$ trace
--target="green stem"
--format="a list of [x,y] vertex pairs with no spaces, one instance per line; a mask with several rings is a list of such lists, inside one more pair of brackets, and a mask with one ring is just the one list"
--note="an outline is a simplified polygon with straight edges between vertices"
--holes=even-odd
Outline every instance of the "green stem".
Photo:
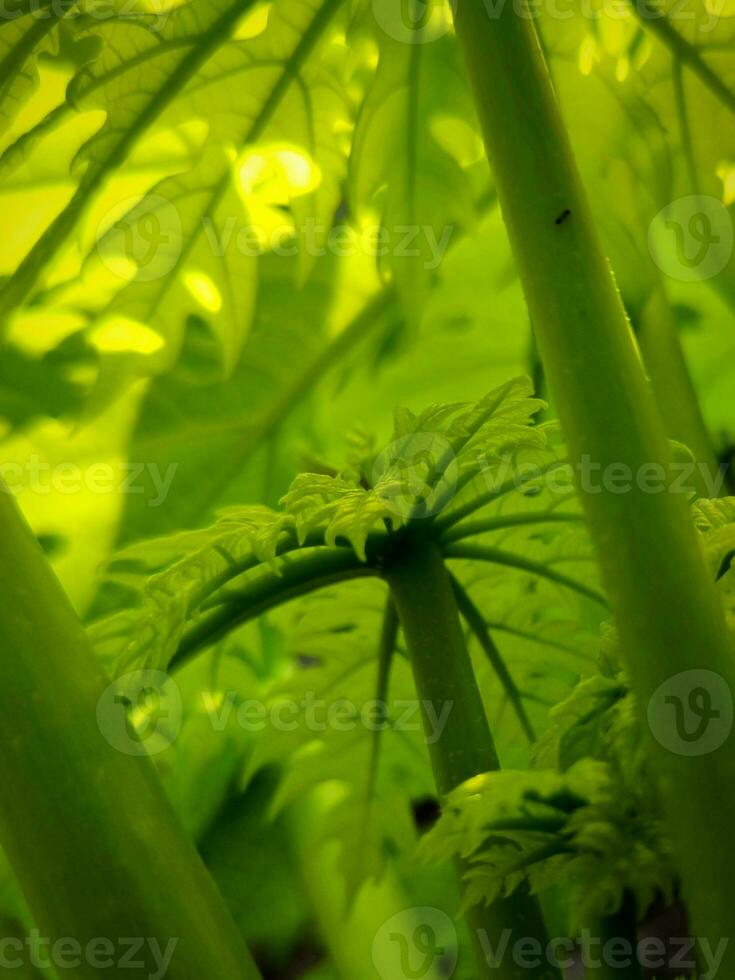
[[698,466],[691,478],[699,497],[716,497],[721,495],[723,479],[715,454],[713,445],[699,406],[697,395],[685,360],[671,306],[661,283],[656,283],[648,297],[639,317],[637,335],[647,371],[654,389],[657,404],[670,438],[683,443],[692,453]]
[[440,739],[432,741],[429,748],[438,791],[445,795],[472,776],[499,768],[499,762],[466,647],[450,577],[438,548],[429,542],[407,544],[386,575],[404,633],[418,694],[424,703],[430,703],[440,719],[449,707],[449,721]]
[[[671,473],[671,450],[639,359],[616,286],[600,244],[531,18],[517,15],[517,5],[506,6],[492,19],[479,0],[460,0],[455,25],[468,65],[489,159],[546,370],[576,471],[590,461],[604,474],[621,465],[635,477],[629,492],[582,492],[582,500],[616,618],[620,642],[644,724],[650,700],[659,687],[684,671],[712,671],[724,689],[735,690],[732,644],[720,600],[709,579],[683,493],[647,493],[641,476],[653,466]],[[731,832],[735,822],[735,755],[732,735],[710,754],[680,755],[652,738],[649,742],[689,906],[699,935],[717,938],[735,935],[735,841]],[[735,970],[735,946],[727,950],[725,972]]]
[[[499,769],[499,761],[465,642],[451,580],[438,547],[433,542],[416,538],[405,545],[386,574],[404,633],[426,728],[432,766],[438,791],[444,795],[475,775]],[[515,963],[509,951],[498,967],[487,963],[487,944],[497,950],[505,930],[510,930],[509,950],[517,938],[534,937],[545,946],[545,929],[537,901],[519,891],[489,907],[476,907],[467,913],[482,977],[492,977],[496,980],[550,980],[559,974],[547,965],[531,971]],[[446,724],[439,738],[429,736],[436,730],[426,713],[429,705],[438,718],[446,717]]]
[[144,965],[130,968],[130,978],[148,977],[156,971],[150,939],[157,940],[162,951],[175,944],[168,975],[176,980],[210,977],[220,980],[254,980],[259,976],[225,905],[192,844],[178,825],[149,757],[113,747],[113,714],[98,721],[99,703],[109,684],[73,611],[35,539],[7,493],[0,493],[0,539],[5,572],[0,593],[0,634],[3,638],[0,676],[0,839],[41,934],[53,942],[66,937],[80,946],[79,966],[67,971],[71,977],[92,980],[100,971],[84,950],[94,940],[113,944],[119,959],[127,950],[119,944],[124,937],[146,938],[137,960]]

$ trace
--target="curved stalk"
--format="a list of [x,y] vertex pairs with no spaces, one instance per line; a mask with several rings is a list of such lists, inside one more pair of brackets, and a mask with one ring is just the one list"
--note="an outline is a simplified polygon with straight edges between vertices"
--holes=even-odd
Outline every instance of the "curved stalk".
[[[438,791],[444,795],[472,776],[499,768],[499,761],[466,646],[451,580],[438,547],[432,541],[417,539],[407,542],[386,575],[402,626],[427,732],[434,731],[427,718],[427,706],[431,705],[437,717],[447,719],[441,736],[428,739],[430,756]],[[559,974],[546,964],[531,970],[514,962],[509,951],[500,965],[491,965],[486,957],[488,948],[498,950],[504,930],[510,930],[509,950],[520,937],[535,937],[545,946],[545,929],[537,900],[519,892],[490,906],[471,909],[468,918],[478,960],[479,976],[504,980],[558,980]]]
[[273,573],[260,576],[239,591],[234,590],[225,596],[214,611],[202,617],[185,635],[170,665],[170,669],[178,669],[198,652],[212,645],[233,629],[251,621],[274,607],[333,584],[356,578],[377,575],[376,570],[358,559],[351,550],[321,548],[312,554],[284,562],[279,574]]
[[120,960],[129,951],[124,938],[141,940],[135,964],[128,962],[131,979],[157,975],[152,943],[173,954],[167,973],[174,980],[257,980],[258,973],[228,911],[194,847],[177,823],[150,758],[113,747],[98,723],[98,707],[109,682],[93,654],[88,639],[34,537],[6,492],[0,492],[0,547],[6,572],[0,591],[0,633],[3,639],[0,673],[0,840],[41,933],[51,941],[66,940],[64,962],[79,961],[68,972],[77,980],[91,980],[99,975],[99,961]]
[[[611,273],[603,253],[531,17],[519,16],[517,5],[505,6],[492,18],[480,0],[459,0],[455,26],[469,69],[486,146],[543,361],[577,475],[581,464],[593,463],[603,475],[622,465],[633,478],[628,492],[583,492],[582,500],[614,610],[623,653],[645,726],[651,697],[676,676],[688,671],[710,671],[724,690],[735,691],[733,648],[720,599],[711,584],[689,515],[686,497],[667,485],[664,493],[651,493],[640,478],[653,467],[671,479],[671,451]],[[650,737],[649,743],[688,903],[699,935],[716,939],[735,935],[735,842],[731,831],[735,821],[735,756],[732,732],[721,747],[707,754],[681,755]],[[725,972],[735,970],[735,947],[725,953]]]

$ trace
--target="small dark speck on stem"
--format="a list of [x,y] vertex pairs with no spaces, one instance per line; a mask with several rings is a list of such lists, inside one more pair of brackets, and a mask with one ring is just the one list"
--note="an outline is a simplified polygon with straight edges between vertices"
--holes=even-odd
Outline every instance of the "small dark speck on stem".
[[566,221],[570,217],[572,213],[570,209],[565,209],[555,220],[556,225],[560,225]]

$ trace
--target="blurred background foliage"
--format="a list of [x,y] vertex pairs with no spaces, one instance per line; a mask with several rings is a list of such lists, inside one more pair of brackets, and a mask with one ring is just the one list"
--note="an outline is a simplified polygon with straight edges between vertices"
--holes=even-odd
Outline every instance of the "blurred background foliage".
[[[103,571],[118,548],[143,539],[210,523],[222,506],[247,502],[275,506],[297,471],[343,465],[355,440],[389,438],[393,407],[475,399],[510,377],[528,373],[546,395],[528,318],[494,193],[447,8],[432,3],[416,32],[386,0],[197,0],[100,6],[85,0],[43,17],[21,1],[0,27],[0,277],[0,315],[5,341],[0,367],[0,428],[4,474],[81,616],[90,622],[126,603],[125,589]],[[312,601],[249,626],[178,675],[186,706],[183,733],[157,761],[169,792],[269,976],[375,978],[370,946],[383,921],[410,904],[457,910],[452,873],[417,865],[412,842],[434,819],[432,782],[422,743],[383,745],[375,846],[359,853],[353,783],[369,764],[370,738],[329,748],[246,734],[232,723],[214,732],[201,690],[267,699],[292,684],[334,692],[347,668],[351,699],[370,698],[383,595],[378,586],[357,583],[337,589],[334,603]],[[735,7],[730,0],[692,0],[668,4],[670,34],[623,2],[574,1],[532,6],[602,235],[641,346],[666,393],[667,350],[682,348],[715,453],[728,459],[735,435],[730,393],[735,373],[733,260],[703,280],[677,275],[677,256],[652,252],[649,230],[662,209],[693,194],[716,199],[732,218],[735,205]],[[509,626],[497,642],[525,687],[535,692],[535,723],[594,666],[602,611],[526,574],[479,581],[485,614]],[[523,766],[529,751],[478,650],[478,669],[505,765]],[[0,879],[0,914],[24,929],[25,913],[8,872]],[[580,541],[555,559],[587,580],[595,573]],[[397,255],[404,228],[417,228],[418,255]],[[410,698],[411,678],[401,661],[391,683]],[[369,880],[378,852],[388,859],[379,880]],[[672,437],[687,440],[670,405]],[[537,638],[540,621],[553,633],[546,648]]]

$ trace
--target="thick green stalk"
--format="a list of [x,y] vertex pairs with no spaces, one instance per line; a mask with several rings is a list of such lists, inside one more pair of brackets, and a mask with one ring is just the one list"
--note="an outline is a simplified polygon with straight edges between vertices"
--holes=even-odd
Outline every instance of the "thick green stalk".
[[[489,159],[549,381],[579,479],[585,511],[616,616],[622,650],[644,722],[652,695],[675,675],[694,669],[692,690],[683,691],[683,700],[714,678],[701,670],[714,671],[725,691],[735,689],[732,643],[719,599],[710,582],[690,520],[685,494],[650,492],[652,467],[670,467],[670,448],[627,323],[622,304],[595,228],[531,18],[519,16],[517,4],[505,5],[491,17],[480,0],[459,0],[455,25],[470,73]],[[649,741],[688,902],[698,934],[715,938],[735,936],[735,792],[735,755],[732,734],[719,749],[698,755],[677,754],[676,730],[671,716],[671,733],[657,731],[663,742]],[[619,467],[632,476],[628,491],[619,492]],[[735,969],[735,946],[725,953],[730,973]],[[594,480],[582,480],[583,466]],[[609,479],[618,473],[615,490]]]
[[[417,537],[407,542],[386,574],[404,633],[427,733],[435,732],[436,718],[447,718],[439,738],[429,738],[429,750],[437,788],[443,796],[474,775],[499,769],[499,762],[462,630],[452,583],[439,548],[434,542]],[[545,929],[537,901],[517,891],[511,898],[496,902],[488,908],[473,908],[468,915],[482,977],[492,977],[496,980],[552,980],[560,975],[546,964],[533,971],[514,961],[511,952],[514,943],[521,938],[535,938],[545,945]],[[511,938],[502,962],[496,967],[487,962],[488,948],[501,948],[504,930],[510,930]],[[433,726],[427,715],[427,705],[433,708]]]
[[[176,980],[257,980],[258,973],[227,910],[194,847],[176,822],[150,758],[115,749],[103,734],[97,719],[98,703],[109,685],[83,630],[36,541],[7,492],[0,492],[0,542],[4,571],[0,599],[0,786],[0,841],[15,872],[40,933],[51,941],[68,940],[62,951],[64,975],[85,980],[98,976],[104,960],[133,977],[161,976],[155,949],[173,954],[165,975]],[[122,961],[136,938],[141,944],[127,964]]]
[[466,646],[451,580],[438,547],[431,542],[415,541],[406,546],[386,575],[396,605],[411,659],[412,669],[419,697],[424,703],[431,702],[439,719],[448,710],[448,722],[440,738],[431,742],[429,749],[438,791],[445,795],[472,776],[500,768],[498,758]]

